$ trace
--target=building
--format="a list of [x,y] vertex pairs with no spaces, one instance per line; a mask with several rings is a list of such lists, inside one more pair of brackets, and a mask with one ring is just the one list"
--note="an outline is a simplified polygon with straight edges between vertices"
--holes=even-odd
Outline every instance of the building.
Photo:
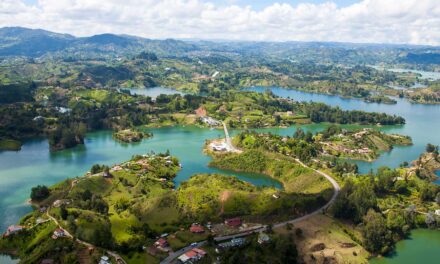
[[159,248],[167,248],[169,245],[166,239],[162,238],[159,238],[155,243],[154,245]]
[[110,260],[108,256],[102,256],[99,262],[99,264],[111,264]]
[[241,226],[242,223],[240,218],[236,217],[237,218],[226,219],[224,223],[228,226],[233,227],[237,227]]
[[52,236],[53,239],[62,238],[60,237],[65,237],[66,235],[64,230],[60,228],[59,228],[55,230]]
[[25,227],[21,226],[12,225],[8,227],[4,235],[3,236],[5,237],[16,234],[17,233],[23,230],[24,228]]
[[270,237],[265,233],[261,232],[258,237],[258,242],[259,244],[263,244],[268,242],[270,241]]
[[205,232],[204,228],[200,225],[196,224],[193,224],[190,228],[190,232],[195,233],[203,233]]
[[440,209],[436,209],[438,210],[435,210],[435,215],[440,216]]
[[197,248],[195,248],[185,253],[178,257],[179,261],[183,263],[191,262],[200,260],[202,258],[206,255],[206,252],[204,250]]
[[[218,248],[223,249],[225,249],[235,247],[241,246],[245,244],[246,240],[245,238],[235,238],[230,241],[218,244]],[[218,251],[220,250],[216,249],[217,252],[220,252]]]
[[228,151],[228,144],[227,146],[226,142],[223,142],[219,143],[211,143],[211,147],[213,151]]
[[221,124],[221,122],[211,117],[206,116],[202,116],[201,118],[200,116],[200,119],[202,122],[211,126],[220,126]]

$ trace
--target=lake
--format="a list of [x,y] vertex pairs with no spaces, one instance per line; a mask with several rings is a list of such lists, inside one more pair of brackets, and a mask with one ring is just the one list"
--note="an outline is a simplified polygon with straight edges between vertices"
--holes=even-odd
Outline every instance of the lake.
[[[110,131],[103,131],[88,133],[84,145],[75,148],[54,153],[49,152],[47,139],[34,139],[25,141],[21,151],[17,152],[0,152],[0,209],[0,230],[3,231],[9,225],[16,223],[22,216],[31,211],[30,207],[26,202],[29,196],[31,188],[39,184],[51,185],[69,177],[81,176],[87,172],[93,164],[115,164],[130,159],[132,155],[147,153],[151,151],[163,152],[169,149],[171,153],[179,158],[183,166],[175,180],[177,185],[196,173],[223,173],[236,176],[253,184],[280,187],[279,183],[263,175],[240,173],[235,173],[214,169],[207,166],[211,159],[201,152],[206,139],[223,137],[223,131],[192,127],[169,127],[147,130],[154,134],[153,138],[134,144],[125,144],[114,141]],[[440,105],[429,105],[411,104],[399,98],[397,105],[391,105],[368,103],[354,99],[344,99],[334,96],[313,94],[291,90],[286,90],[274,87],[273,92],[279,96],[288,97],[301,101],[313,101],[322,102],[349,110],[355,109],[401,115],[406,119],[407,124],[402,126],[384,127],[378,128],[384,131],[409,135],[413,138],[414,145],[407,147],[396,147],[390,153],[385,153],[376,161],[372,163],[364,162],[357,162],[362,172],[367,172],[372,169],[385,165],[397,168],[401,162],[414,160],[424,151],[426,143],[440,144],[440,121]],[[292,135],[298,127],[293,126],[288,128],[262,129],[258,131],[270,132],[285,135]],[[161,93],[175,93],[174,90],[162,88],[136,90],[153,97]],[[314,132],[323,130],[328,124],[312,124],[300,127]],[[431,258],[440,258],[440,251],[432,253]],[[0,257],[0,263],[11,263],[5,257]],[[267,88],[255,87],[250,89],[261,92]],[[424,239],[417,237],[418,243],[424,243]],[[435,233],[440,239],[440,232]]]
[[440,72],[436,72],[417,70],[408,69],[398,68],[386,68],[379,66],[370,66],[373,68],[377,70],[384,70],[393,72],[398,73],[409,73],[407,72],[419,74],[422,76],[419,78],[423,79],[436,80],[440,80]]
[[25,142],[21,151],[17,152],[0,152],[0,197],[4,197],[0,200],[0,227],[3,231],[7,226],[14,223],[22,216],[31,210],[30,206],[25,203],[29,196],[31,187],[41,184],[51,185],[69,177],[82,176],[96,163],[112,165],[129,159],[136,154],[145,154],[151,151],[164,152],[169,149],[173,155],[178,157],[183,166],[175,179],[177,184],[188,179],[192,175],[198,173],[220,173],[235,175],[244,180],[260,186],[272,186],[281,187],[280,183],[266,176],[248,173],[234,173],[207,167],[210,157],[203,154],[202,149],[204,145],[205,139],[212,139],[223,136],[223,130],[212,130],[190,126],[191,127],[170,127],[147,130],[155,135],[138,143],[130,144],[120,143],[112,139],[112,131],[103,131],[88,133],[85,141],[85,145],[62,151],[51,153],[48,148],[48,143],[46,139],[34,139]]
[[440,251],[439,253],[440,245],[440,233],[439,231],[424,229],[418,229],[412,231],[409,239],[403,240],[396,244],[396,252],[390,256],[372,259],[370,262],[372,264],[412,264],[416,263],[427,264],[435,264],[439,263]]
[[[356,161],[361,173],[367,173],[372,169],[374,170],[381,166],[397,167],[404,161],[410,162],[417,159],[424,150],[427,143],[431,143],[436,145],[440,145],[440,105],[433,105],[413,104],[404,99],[396,98],[397,104],[392,105],[373,103],[369,103],[356,99],[349,99],[327,95],[310,93],[294,90],[289,90],[272,86],[273,93],[281,97],[287,98],[291,98],[298,101],[307,101],[322,102],[332,106],[337,106],[345,110],[361,110],[369,112],[383,112],[393,115],[400,115],[406,119],[406,124],[398,126],[384,126],[376,128],[388,133],[396,133],[411,136],[414,144],[411,146],[396,146],[392,151],[383,153],[376,161],[370,162]],[[254,87],[247,89],[253,91],[264,92],[268,87]],[[319,125],[323,128],[325,126]]]

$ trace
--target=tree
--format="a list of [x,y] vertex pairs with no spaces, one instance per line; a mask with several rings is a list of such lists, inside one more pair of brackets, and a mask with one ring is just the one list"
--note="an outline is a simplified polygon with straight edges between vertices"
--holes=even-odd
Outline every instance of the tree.
[[363,222],[364,225],[362,229],[362,233],[364,240],[364,245],[367,250],[373,253],[378,253],[383,254],[388,252],[391,248],[391,235],[386,226],[385,220],[380,213],[375,212],[373,209],[370,209],[364,217]]
[[63,220],[66,220],[68,216],[68,212],[64,205],[60,207],[60,215]]
[[50,194],[50,192],[46,185],[39,185],[37,186],[32,188],[31,190],[31,194],[30,196],[31,200],[35,201],[39,201],[43,200],[49,196]]
[[434,151],[438,151],[438,146],[436,146],[432,144],[428,143],[426,147],[426,152],[433,153]]

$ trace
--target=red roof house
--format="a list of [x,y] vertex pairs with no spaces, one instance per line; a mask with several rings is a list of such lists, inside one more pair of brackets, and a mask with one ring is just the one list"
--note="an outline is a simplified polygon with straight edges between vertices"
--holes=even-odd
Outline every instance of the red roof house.
[[231,227],[236,227],[240,226],[242,222],[241,223],[241,219],[237,217],[237,218],[226,219],[225,222],[225,224]]
[[197,253],[198,255],[202,256],[202,257],[206,255],[206,252],[203,250],[198,248],[194,248],[193,251]]
[[205,231],[203,227],[199,225],[192,225],[190,228],[190,232],[195,233],[203,233]]
[[156,246],[161,247],[163,248],[168,247],[168,243],[166,239],[162,238],[158,239],[155,243]]

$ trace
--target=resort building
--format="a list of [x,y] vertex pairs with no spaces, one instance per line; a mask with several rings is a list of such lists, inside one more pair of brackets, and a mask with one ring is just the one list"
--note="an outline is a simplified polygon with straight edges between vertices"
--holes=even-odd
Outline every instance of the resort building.
[[195,248],[185,253],[178,257],[178,259],[181,263],[185,263],[190,262],[197,261],[204,257],[206,254],[207,253],[203,250],[198,248]]

